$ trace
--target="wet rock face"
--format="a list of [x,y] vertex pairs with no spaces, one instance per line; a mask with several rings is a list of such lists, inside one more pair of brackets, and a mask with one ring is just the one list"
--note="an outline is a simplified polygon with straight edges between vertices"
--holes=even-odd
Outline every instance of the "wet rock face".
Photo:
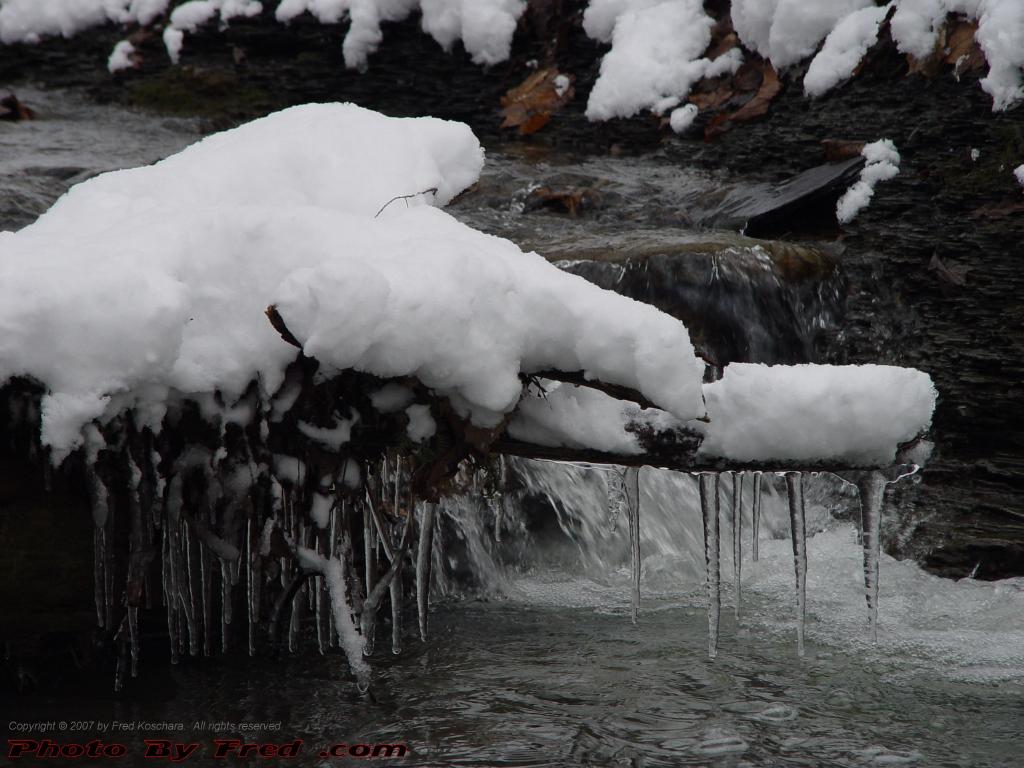
[[793,364],[819,359],[821,350],[842,325],[845,284],[837,259],[811,248],[737,237],[710,238],[702,242],[664,242],[589,255],[584,250],[572,261],[558,262],[565,269],[607,289],[652,305],[684,321],[700,354],[711,363],[720,367],[732,362],[754,362],[774,364]]

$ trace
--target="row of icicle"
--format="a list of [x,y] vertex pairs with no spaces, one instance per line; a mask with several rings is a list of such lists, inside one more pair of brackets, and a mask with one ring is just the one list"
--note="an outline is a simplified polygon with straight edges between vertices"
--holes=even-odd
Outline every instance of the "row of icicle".
[[[409,490],[409,472],[400,457],[383,458],[374,472],[377,503],[368,491],[343,488],[338,475],[321,477],[321,489],[335,492],[328,514],[317,522],[300,483],[247,460],[217,476],[217,455],[206,449],[186,449],[166,479],[158,472],[159,454],[149,449],[140,469],[137,452],[125,450],[128,510],[132,519],[126,585],[119,595],[118,568],[110,541],[113,528],[110,493],[95,466],[98,439],[87,443],[87,468],[94,519],[95,597],[98,624],[113,634],[119,652],[114,688],[121,688],[127,675],[137,676],[140,651],[139,606],[152,607],[158,593],[165,609],[172,664],[185,654],[211,656],[216,645],[225,653],[232,646],[232,629],[242,618],[248,654],[257,654],[259,626],[267,621],[273,645],[283,618],[287,650],[295,651],[304,618],[311,618],[321,654],[334,647],[343,650],[362,690],[368,686],[379,610],[387,599],[391,609],[390,653],[401,654],[406,562],[412,561],[420,639],[426,641],[436,503],[415,502]],[[742,509],[745,478],[752,477],[752,558],[757,561],[762,472],[698,472],[707,571],[709,656],[717,656],[721,599],[719,522],[723,483],[731,483],[735,607],[739,613],[742,555]],[[877,633],[879,531],[886,480],[880,471],[853,472],[846,478],[858,487],[861,503],[866,595],[872,639]],[[623,508],[628,514],[632,579],[632,621],[637,622],[640,602],[640,467],[609,468],[608,499],[613,524]],[[784,471],[788,495],[795,568],[798,652],[803,655],[807,563],[803,473]],[[204,494],[222,494],[222,519],[215,519],[213,502],[205,495],[203,509],[187,509],[185,484],[190,470],[205,476]],[[500,461],[489,493],[479,493],[474,475],[473,486],[495,516],[495,532],[500,536],[506,479],[505,461]],[[159,546],[161,583],[156,594],[148,576],[147,564]],[[363,567],[357,575],[353,527],[361,527]],[[269,509],[261,510],[254,491],[263,482],[271,488]],[[235,587],[244,586],[243,617],[236,616]],[[263,592],[278,587],[280,592],[268,614]],[[275,533],[286,543],[285,552],[272,552]],[[214,533],[217,523],[222,531],[236,531],[234,540]],[[249,483],[237,478],[249,472]]]
[[[731,512],[734,573],[734,605],[737,617],[740,611],[741,591],[743,487],[746,475],[752,476],[751,530],[752,560],[757,562],[762,493],[762,472],[694,472],[698,481],[704,533],[709,637],[708,654],[714,659],[718,652],[721,603],[720,534],[721,501],[724,482],[731,482]],[[845,473],[843,479],[858,488],[861,514],[865,595],[869,613],[869,628],[872,642],[877,641],[880,535],[886,477],[880,470],[867,470]],[[622,469],[611,469],[608,476],[608,502],[610,523],[613,528],[621,510],[627,511],[630,543],[632,588],[631,613],[633,623],[637,623],[640,601],[641,555],[640,550],[640,466]],[[797,471],[777,472],[786,479],[795,577],[797,650],[799,655],[804,655],[807,563],[804,473]]]

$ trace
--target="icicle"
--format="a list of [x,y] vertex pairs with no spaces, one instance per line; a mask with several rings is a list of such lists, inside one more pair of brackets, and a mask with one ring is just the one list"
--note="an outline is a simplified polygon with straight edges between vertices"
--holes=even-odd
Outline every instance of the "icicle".
[[862,474],[858,479],[857,486],[859,491],[862,525],[865,589],[865,595],[869,611],[870,632],[872,642],[877,642],[877,623],[879,580],[880,528],[884,504],[884,493],[886,481],[882,473],[878,471],[870,471]]
[[741,539],[742,517],[742,490],[743,472],[732,472],[732,490],[733,494],[732,503],[733,553],[735,594],[734,611],[737,618],[739,618],[741,597],[741,573],[742,551]]
[[709,657],[713,659],[717,655],[721,601],[720,590],[719,527],[719,498],[718,493],[719,479],[717,473],[704,472],[698,474],[704,533],[708,596]]
[[362,656],[362,642],[352,618],[352,611],[346,592],[344,564],[339,551],[339,556],[327,561],[324,570],[325,579],[327,584],[335,626],[351,670],[356,677],[359,688],[364,691],[369,687],[370,668]]
[[200,562],[200,583],[201,607],[203,626],[203,655],[209,657],[212,653],[212,573],[210,565],[210,557],[206,548],[201,546],[199,550]]
[[105,588],[105,570],[106,542],[105,529],[98,527],[94,527],[94,597],[97,619],[97,627],[105,628]]
[[252,514],[246,520],[245,540],[242,555],[245,560],[245,570],[248,648],[250,657],[254,657],[256,653],[255,635],[257,618],[256,614],[257,606],[255,599],[256,589],[254,581],[254,562],[252,542],[253,542],[254,524]]
[[184,610],[189,636],[189,651],[191,656],[197,656],[199,652],[199,636],[196,620],[196,599],[193,581],[192,537],[187,523],[182,518],[181,525],[181,534],[184,544],[184,559],[183,563],[184,571],[183,577],[184,584],[181,585],[181,600]]
[[641,566],[639,516],[640,510],[639,483],[639,467],[628,467],[625,472],[624,481],[625,492],[629,517],[629,528],[631,555],[632,596],[631,615],[632,623],[637,624],[640,601],[640,588]]
[[785,476],[788,490],[792,542],[794,557],[796,584],[797,630],[798,654],[804,656],[804,631],[806,607],[806,573],[807,567],[805,511],[802,472],[787,472]]
[[392,615],[392,654],[399,655],[402,650],[402,612],[404,600],[404,594],[401,569],[390,584],[390,592]]
[[136,678],[138,673],[139,647],[138,606],[128,606],[127,611],[127,615],[129,634],[131,665],[131,677]]
[[425,642],[427,638],[428,604],[429,596],[433,533],[436,505],[431,502],[425,502],[422,508],[416,566],[416,586],[419,629],[421,640]]
[[231,600],[231,589],[229,568],[227,561],[219,558],[221,581],[221,641],[222,653],[227,653],[229,648],[229,627],[232,621]]
[[757,563],[759,555],[759,526],[761,510],[762,488],[762,472],[758,471],[753,473],[753,493],[752,516],[752,560]]
[[166,519],[162,529],[162,571],[164,598],[167,614],[168,633],[172,666],[178,663],[177,612],[178,601],[176,588],[174,584],[172,548],[171,543],[171,525]]
[[608,535],[613,534],[617,526],[617,522],[623,508],[627,506],[627,502],[624,483],[624,473],[614,468],[606,473],[607,497],[607,508],[608,520],[607,525]]

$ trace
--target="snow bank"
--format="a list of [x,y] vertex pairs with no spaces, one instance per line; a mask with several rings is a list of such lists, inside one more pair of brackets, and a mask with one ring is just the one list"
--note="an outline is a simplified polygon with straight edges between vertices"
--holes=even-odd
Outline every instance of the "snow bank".
[[722,380],[703,386],[709,419],[700,451],[702,455],[752,461],[794,461],[829,460],[853,466],[893,463],[898,445],[912,439],[929,427],[937,393],[928,374],[918,370],[882,365],[841,366],[813,365],[779,366],[733,363],[726,367]]
[[[702,364],[695,356],[685,327],[656,309],[600,289],[505,241],[476,232],[428,204],[443,205],[476,180],[483,164],[482,149],[466,125],[431,119],[393,119],[346,104],[295,107],[206,139],[152,166],[104,174],[74,187],[34,224],[16,233],[0,232],[0,381],[27,374],[44,383],[43,437],[58,459],[81,442],[81,428],[90,421],[136,404],[156,428],[168,400],[178,394],[221,392],[231,402],[257,377],[266,395],[276,391],[295,352],[268,324],[263,309],[274,302],[308,354],[338,368],[355,368],[385,377],[415,375],[480,425],[495,425],[520,399],[520,370],[581,370],[600,379],[636,389],[682,419],[700,413]],[[413,429],[423,434],[430,426],[419,416]],[[383,207],[399,194],[413,196]]]
[[899,172],[900,156],[891,140],[884,139],[865,145],[862,151],[867,163],[862,170],[858,181],[851,185],[837,202],[837,220],[844,224],[853,220],[861,210],[868,205],[873,195],[874,188],[878,182],[893,179]]

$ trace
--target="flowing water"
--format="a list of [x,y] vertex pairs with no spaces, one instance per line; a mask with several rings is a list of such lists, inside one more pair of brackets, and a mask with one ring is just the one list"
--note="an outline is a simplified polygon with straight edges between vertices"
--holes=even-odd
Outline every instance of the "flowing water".
[[[752,478],[747,475],[739,517],[742,569],[735,569],[731,483],[723,482],[719,543],[722,605],[717,657],[709,661],[705,547],[697,478],[645,468],[639,476],[639,537],[631,547],[630,514],[609,514],[607,470],[518,461],[511,469],[516,492],[499,518],[488,504],[466,499],[439,509],[428,642],[417,641],[417,621],[407,618],[403,654],[376,665],[372,697],[360,697],[341,653],[319,654],[314,631],[301,632],[296,652],[277,660],[236,655],[166,668],[157,626],[140,630],[156,637],[143,646],[139,683],[117,698],[103,688],[18,700],[3,719],[90,721],[148,721],[158,726],[118,736],[126,744],[160,736],[207,745],[235,729],[210,727],[212,721],[279,723],[269,741],[306,741],[297,765],[357,764],[317,754],[332,743],[405,743],[411,755],[379,764],[438,766],[731,766],[822,765],[1021,766],[1021,717],[1024,712],[1024,578],[992,582],[943,580],[883,554],[879,570],[877,643],[872,643],[854,491],[830,476],[805,477],[807,542],[805,654],[798,656],[793,545],[784,478],[764,476],[756,563],[752,558]],[[571,160],[495,151],[492,171],[453,210],[468,222],[533,247],[608,237],[629,226],[682,230],[726,179],[659,170],[655,161],[618,158],[569,165]],[[72,182],[103,170],[154,160],[196,139],[195,125],[91,106],[66,93],[20,92],[43,115],[36,123],[0,127],[0,227],[15,228],[28,222]],[[532,186],[569,180],[617,197],[616,211],[587,221],[527,209]],[[911,480],[903,492],[891,495],[883,530],[899,525],[902,505],[914,504]],[[640,573],[639,621],[631,623],[635,551]],[[144,764],[137,749],[121,764]],[[181,723],[184,731],[171,731],[160,723]],[[82,735],[112,738],[90,727]]]

